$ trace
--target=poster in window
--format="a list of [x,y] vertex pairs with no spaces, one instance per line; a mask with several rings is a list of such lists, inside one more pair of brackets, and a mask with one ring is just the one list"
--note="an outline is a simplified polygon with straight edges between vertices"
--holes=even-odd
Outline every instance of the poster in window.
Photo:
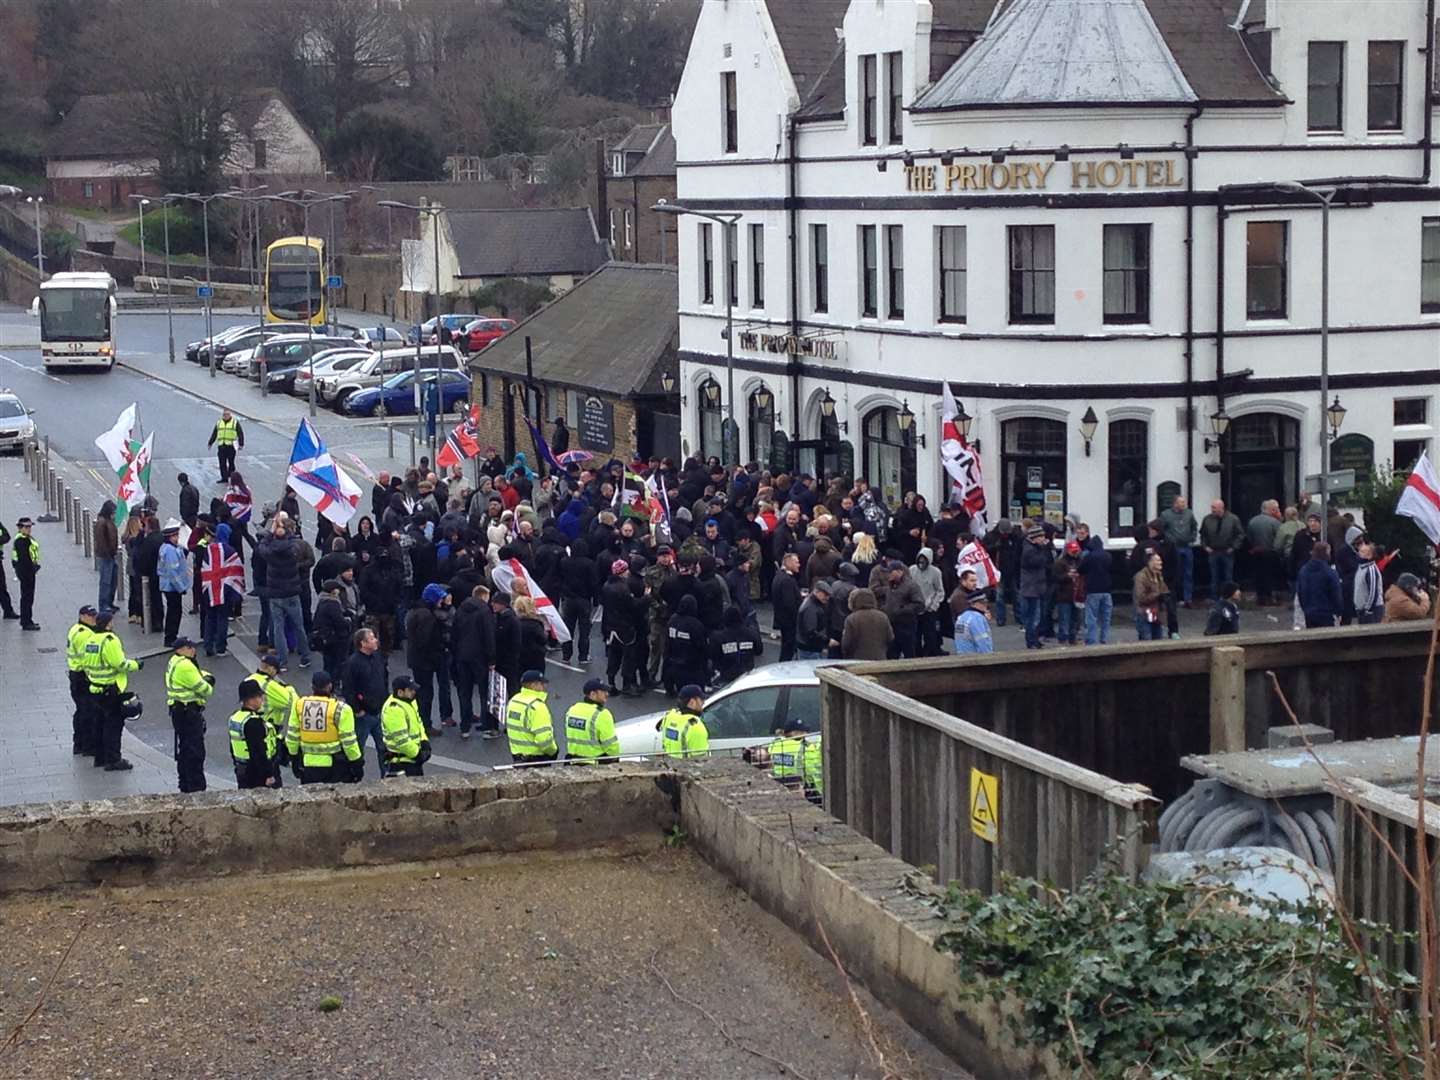
[[1063,526],[1064,520],[1064,489],[1052,488],[1045,489],[1044,496],[1044,519],[1047,523],[1057,526]]
[[1028,466],[1026,471],[1027,473],[1027,488],[1034,489],[1039,489],[1043,487],[1043,466]]
[[1117,512],[1117,526],[1122,529],[1134,527],[1134,507],[1126,505],[1118,507]]

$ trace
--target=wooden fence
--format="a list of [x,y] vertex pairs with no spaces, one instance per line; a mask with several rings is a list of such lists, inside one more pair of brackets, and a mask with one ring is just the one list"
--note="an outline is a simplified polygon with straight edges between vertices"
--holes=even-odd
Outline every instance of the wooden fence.
[[[1143,869],[1159,803],[1140,787],[1120,783],[951,716],[846,668],[821,668],[825,802],[827,811],[906,862],[929,870],[939,881],[992,892],[1003,873],[1037,877],[1063,887],[1073,887],[1107,857],[1116,870],[1133,878]],[[972,768],[998,779],[994,811],[998,835],[993,843],[972,831]]]
[[1299,720],[1333,727],[1337,739],[1348,740],[1413,734],[1417,728],[1430,627],[1425,622],[1388,626],[1357,627],[973,657],[931,659],[858,664],[846,669],[909,699],[1117,781],[1142,784],[1166,802],[1185,792],[1195,778],[1178,764],[1184,755],[1265,747],[1268,728],[1289,723],[1266,674],[1273,670]]

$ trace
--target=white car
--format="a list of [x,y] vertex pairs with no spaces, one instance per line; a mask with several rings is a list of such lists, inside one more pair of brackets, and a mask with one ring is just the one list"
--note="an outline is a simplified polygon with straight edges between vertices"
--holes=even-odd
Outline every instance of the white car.
[[12,450],[21,451],[25,442],[34,437],[36,428],[32,416],[32,411],[27,409],[16,395],[8,389],[2,389],[0,393],[0,451]]
[[[368,348],[358,347],[339,347],[316,354],[313,359],[313,376],[317,379],[329,375],[335,375],[348,370],[373,357],[373,353]],[[312,376],[311,369],[307,366],[297,372],[290,392],[296,397],[308,397],[310,380]]]
[[[412,345],[404,348],[389,349],[373,354],[371,358],[344,371],[316,377],[317,396],[343,413],[345,400],[357,391],[378,386],[391,376],[414,367],[416,360],[416,350]],[[466,366],[454,346],[424,346],[420,351],[420,362],[423,367],[463,371]]]
[[[808,660],[765,665],[713,692],[706,700],[703,717],[709,736],[711,750],[737,751],[746,747],[768,745],[789,720],[800,719],[812,732],[820,732],[820,697],[817,667],[841,665],[846,661]],[[616,724],[621,756],[652,756],[661,753],[661,735],[657,726],[664,714],[663,710]]]

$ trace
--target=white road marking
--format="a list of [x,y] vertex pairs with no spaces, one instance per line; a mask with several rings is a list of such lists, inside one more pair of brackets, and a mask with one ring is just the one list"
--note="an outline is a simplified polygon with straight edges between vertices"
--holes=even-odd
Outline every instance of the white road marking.
[[27,365],[23,364],[9,356],[4,354],[0,354],[0,360],[4,360],[28,372],[34,373],[61,385],[70,385],[67,381],[51,374],[42,368],[34,368]]
[[550,657],[546,662],[564,668],[573,672],[582,674],[587,673],[588,669],[572,665]]

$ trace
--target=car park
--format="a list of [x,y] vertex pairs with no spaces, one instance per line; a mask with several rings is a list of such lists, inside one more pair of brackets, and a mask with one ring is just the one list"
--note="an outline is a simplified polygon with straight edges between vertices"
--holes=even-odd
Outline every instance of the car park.
[[247,327],[240,333],[231,335],[223,342],[217,341],[214,350],[217,364],[223,368],[223,362],[233,352],[253,349],[261,343],[287,334],[304,333],[307,328],[302,324],[283,323]]
[[273,341],[267,341],[262,350],[253,351],[244,372],[249,378],[258,382],[261,375],[261,364],[263,359],[267,370],[271,372],[308,361],[311,355],[324,351],[353,344],[348,338],[296,334],[283,336]]
[[26,441],[34,437],[36,428],[32,418],[33,412],[25,407],[18,396],[8,389],[0,390],[0,450],[6,451],[22,449]]
[[[845,661],[787,661],[763,666],[710,693],[703,713],[712,751],[738,751],[747,747],[768,745],[789,720],[802,720],[811,731],[820,732],[820,696],[817,669],[822,666],[837,666]],[[661,753],[661,735],[657,727],[664,710],[618,723],[615,728],[622,756],[653,756]]]
[[[440,316],[443,325],[450,330],[452,335],[462,330],[467,325],[478,317],[473,314],[457,314],[453,313]],[[436,344],[436,321],[433,317],[420,325],[420,338],[426,344]],[[416,341],[416,328],[412,326],[408,332],[406,340],[413,345]]]
[[317,378],[345,371],[373,357],[374,353],[363,347],[341,347],[318,353],[313,357],[313,363],[302,366],[295,370],[293,381],[289,387],[289,393],[299,397],[308,397],[311,377]]
[[[414,415],[416,411],[416,393],[417,373],[412,370],[396,373],[379,386],[356,391],[345,400],[344,409],[349,415],[374,416],[379,414],[383,399],[385,413],[392,415]],[[470,379],[460,371],[442,370],[439,374],[442,396],[440,410],[442,414],[457,411],[469,400]],[[436,381],[436,372],[428,367],[419,373],[420,395],[426,394]]]
[[393,347],[405,344],[407,339],[396,327],[376,327],[361,327],[357,335],[357,340],[373,349]]
[[481,318],[468,323],[461,331],[461,345],[469,353],[478,352],[509,333],[516,325],[514,320],[503,318]]
[[[345,400],[357,391],[378,386],[389,377],[402,371],[414,369],[417,362],[417,350],[413,345],[405,348],[389,349],[373,355],[370,360],[358,364],[348,370],[317,377],[316,388],[318,397],[343,413]],[[420,366],[431,369],[438,367],[444,370],[462,370],[464,365],[461,355],[451,346],[429,346],[418,349]]]

